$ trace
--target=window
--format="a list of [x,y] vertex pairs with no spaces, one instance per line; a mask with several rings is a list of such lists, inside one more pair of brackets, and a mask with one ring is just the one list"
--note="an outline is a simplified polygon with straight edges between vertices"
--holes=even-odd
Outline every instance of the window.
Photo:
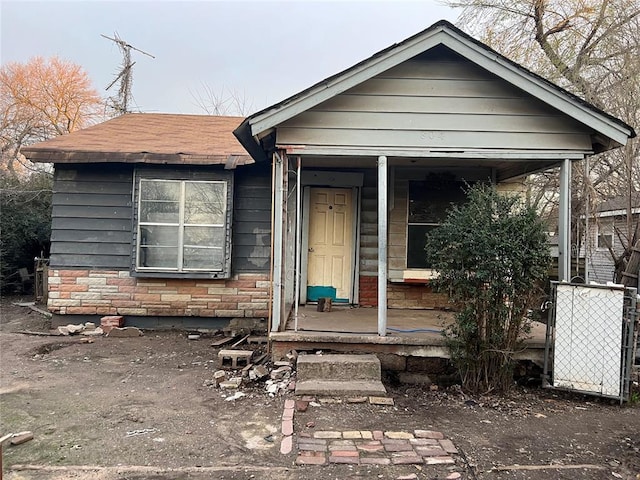
[[599,230],[597,237],[597,249],[607,249],[612,248],[613,244],[613,234],[605,231]]
[[229,277],[229,268],[230,236],[228,229],[230,218],[230,183],[227,179],[205,180],[153,178],[145,176],[138,178],[137,193],[137,222],[135,256],[135,271],[139,273],[150,272],[185,275],[202,273],[209,277]]
[[425,253],[426,237],[430,231],[436,227],[444,220],[447,210],[452,203],[462,203],[466,198],[464,182],[457,180],[450,174],[429,174],[424,181],[409,181],[407,241],[407,268],[427,269],[431,267],[427,262]]

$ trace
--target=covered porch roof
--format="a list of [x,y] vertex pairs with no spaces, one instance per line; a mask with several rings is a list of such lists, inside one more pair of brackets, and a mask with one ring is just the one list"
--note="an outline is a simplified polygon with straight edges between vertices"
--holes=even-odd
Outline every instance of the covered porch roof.
[[[637,135],[632,127],[567,91],[522,67],[469,36],[448,22],[440,21],[425,30],[366,59],[361,62],[245,119],[233,133],[256,161],[266,160],[274,150],[281,149],[292,155],[304,155],[306,165],[315,158],[321,157],[330,167],[331,161],[344,162],[344,157],[357,164],[362,157],[375,158],[384,154],[392,165],[401,158],[426,160],[435,159],[441,164],[451,159],[467,164],[474,162],[495,168],[499,178],[505,179],[547,169],[559,164],[561,160],[579,160],[589,155],[625,145],[628,139]],[[587,140],[574,148],[555,146],[553,141],[546,145],[519,145],[517,134],[512,143],[497,146],[477,144],[464,147],[447,143],[447,139],[465,131],[445,126],[420,145],[413,144],[409,141],[402,145],[384,144],[348,144],[337,139],[332,145],[320,145],[313,142],[291,143],[281,139],[277,132],[293,118],[307,115],[311,109],[359,86],[368,81],[428,52],[433,52],[446,50],[520,91],[526,93],[530,98],[582,128]],[[382,109],[375,113],[389,113]],[[384,127],[378,130],[384,135]]]

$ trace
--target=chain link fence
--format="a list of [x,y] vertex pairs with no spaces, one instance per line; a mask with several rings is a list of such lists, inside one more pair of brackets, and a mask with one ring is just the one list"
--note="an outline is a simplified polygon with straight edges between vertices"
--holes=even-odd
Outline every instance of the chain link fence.
[[544,378],[547,387],[618,399],[622,401],[629,399],[631,387],[631,375],[633,367],[638,312],[637,289],[614,286],[573,284],[553,282],[551,290],[552,305],[547,326],[545,349]]

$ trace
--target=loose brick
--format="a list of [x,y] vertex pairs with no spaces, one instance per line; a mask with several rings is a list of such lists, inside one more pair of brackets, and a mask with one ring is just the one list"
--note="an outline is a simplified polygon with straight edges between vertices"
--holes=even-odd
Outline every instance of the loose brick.
[[366,452],[375,452],[384,451],[384,446],[380,444],[376,445],[360,444],[361,445],[357,445],[358,450],[360,450]]
[[385,431],[387,432],[384,432],[385,437],[391,439],[410,439],[414,438],[414,434],[407,432],[389,431]]
[[449,464],[454,464],[455,462],[452,457],[446,456],[443,456],[439,457],[426,457],[424,462],[428,465]]
[[413,453],[413,448],[410,444],[406,443],[402,443],[404,444],[385,444],[384,447],[387,452],[395,452],[412,451]]
[[458,452],[457,448],[455,446],[451,440],[447,439],[440,439],[439,442],[441,446],[445,451],[446,452],[450,454],[457,454]]
[[412,445],[417,446],[430,446],[439,445],[438,440],[433,439],[421,438],[414,438],[409,440]]
[[281,444],[280,453],[285,455],[291,453],[293,444],[293,441],[292,436],[286,436],[282,438]]
[[301,451],[323,452],[327,452],[327,447],[326,445],[316,444],[312,444],[298,442],[298,449]]
[[415,430],[414,433],[416,438],[423,438],[438,439],[443,439],[444,437],[443,433],[442,432],[427,430]]
[[301,436],[300,437],[299,444],[312,444],[325,445],[327,444],[327,440],[321,439],[311,438],[309,433],[304,432],[299,435]]
[[356,452],[357,454],[357,449],[355,445],[348,445],[344,446],[336,445],[331,445],[328,447],[330,452],[334,452],[347,451]]
[[382,440],[384,437],[384,435],[382,431],[372,431],[373,439],[376,440]]
[[344,464],[358,464],[359,462],[359,457],[339,456],[338,456],[333,455],[329,456],[329,463]]
[[391,458],[391,463],[395,465],[418,464],[424,463],[422,457],[415,455],[410,456],[399,456]]
[[282,420],[293,420],[294,416],[294,410],[292,409],[284,409],[282,416]]
[[390,465],[391,461],[392,460],[386,457],[361,457],[360,459],[360,463],[362,464],[377,465]]
[[331,440],[330,443],[331,446],[335,446],[339,447],[344,446],[355,446],[355,444],[353,440],[346,439],[344,440]]
[[425,457],[433,457],[444,456],[446,453],[443,449],[439,448],[419,447],[415,447],[415,450],[417,454],[422,456]]
[[291,420],[283,420],[282,422],[282,426],[281,430],[283,435],[292,435],[293,433],[293,421]]
[[326,457],[324,456],[321,457],[317,456],[307,456],[299,455],[296,460],[296,465],[324,465],[326,462]]
[[360,431],[346,431],[342,432],[343,439],[361,439],[362,437]]
[[295,406],[295,400],[291,399],[286,399],[284,403],[284,409],[293,409]]
[[316,431],[318,432],[314,432],[314,438],[327,439],[335,439],[342,438],[342,436],[341,432],[335,431]]
[[358,452],[355,448],[352,450],[347,449],[343,450],[331,450],[331,447],[330,450],[330,455],[336,457],[360,457]]

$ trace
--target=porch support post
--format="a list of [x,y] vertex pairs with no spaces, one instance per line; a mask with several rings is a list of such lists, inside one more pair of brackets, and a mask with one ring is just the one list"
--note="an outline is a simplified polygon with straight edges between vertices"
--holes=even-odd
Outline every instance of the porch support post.
[[558,262],[558,277],[559,281],[566,282],[570,282],[571,256],[571,217],[570,213],[571,205],[570,187],[571,169],[571,162],[568,158],[561,163],[560,176],[559,216],[558,223],[558,249],[559,253]]
[[378,159],[378,259],[378,336],[386,336],[387,324],[387,234],[388,229],[387,218],[388,193],[387,184],[388,169],[386,156],[379,156]]
[[285,165],[283,159],[276,151],[273,158],[275,165],[274,200],[273,208],[274,212],[273,217],[274,221],[273,228],[274,233],[273,237],[274,241],[273,256],[273,268],[272,287],[273,291],[272,314],[272,327],[271,331],[279,332],[282,313],[282,273],[283,251],[282,247],[283,243],[283,204],[284,198],[283,185],[284,171]]
[[298,329],[298,321],[301,285],[300,287],[301,275],[300,269],[301,263],[301,233],[302,229],[301,222],[301,212],[302,208],[301,201],[301,159],[299,155],[297,158],[296,185],[296,247],[295,270],[295,288],[294,311],[294,328],[297,333]]

